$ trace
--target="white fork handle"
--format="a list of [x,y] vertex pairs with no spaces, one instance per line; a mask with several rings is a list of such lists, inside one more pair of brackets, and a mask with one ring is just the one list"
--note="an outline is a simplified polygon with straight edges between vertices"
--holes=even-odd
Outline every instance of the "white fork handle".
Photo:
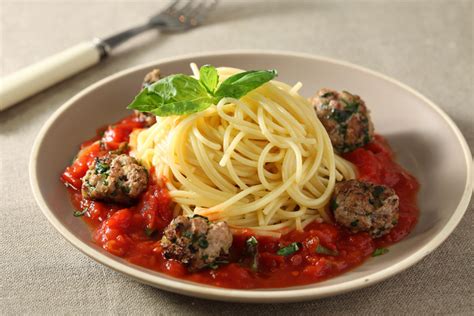
[[0,79],[0,111],[4,110],[16,103],[41,91],[99,62],[101,58],[101,51],[97,47],[96,43],[91,41],[82,43],[68,49],[10,75]]

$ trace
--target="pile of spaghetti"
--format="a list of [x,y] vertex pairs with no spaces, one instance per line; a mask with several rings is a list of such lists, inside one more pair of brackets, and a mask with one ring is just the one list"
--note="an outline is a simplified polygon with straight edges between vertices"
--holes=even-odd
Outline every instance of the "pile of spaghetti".
[[[144,166],[155,171],[157,178],[168,188],[170,197],[175,203],[175,216],[181,214],[190,215],[197,214],[208,217],[211,221],[224,220],[234,229],[249,228],[258,234],[278,237],[283,233],[296,229],[301,230],[312,221],[329,221],[328,206],[336,181],[355,178],[355,168],[348,162],[334,153],[328,134],[316,115],[314,109],[307,100],[298,94],[300,82],[293,87],[273,79],[239,99],[224,97],[216,104],[203,111],[186,115],[159,117],[154,125],[133,134],[130,142],[132,153]],[[217,68],[220,81],[243,70],[230,68]],[[194,78],[198,79],[199,72],[193,63]]]

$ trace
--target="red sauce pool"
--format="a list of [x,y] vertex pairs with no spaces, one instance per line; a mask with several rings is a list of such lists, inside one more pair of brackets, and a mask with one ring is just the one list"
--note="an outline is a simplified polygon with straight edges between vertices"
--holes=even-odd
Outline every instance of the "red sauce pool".
[[[318,282],[338,275],[359,265],[374,253],[375,249],[388,246],[404,238],[416,225],[419,212],[416,201],[419,185],[416,179],[395,162],[392,151],[383,137],[377,135],[372,143],[344,156],[358,167],[360,179],[392,187],[400,197],[400,215],[398,223],[388,234],[378,239],[373,239],[366,233],[351,234],[339,226],[326,223],[313,223],[307,226],[303,232],[294,231],[279,238],[258,237],[259,269],[258,273],[252,272],[248,259],[241,259],[245,246],[245,240],[253,234],[250,230],[234,236],[229,264],[221,266],[215,270],[210,269],[190,274],[183,265],[175,261],[164,259],[160,245],[161,231],[171,221],[173,216],[167,191],[152,181],[147,190],[141,197],[137,205],[126,208],[106,203],[83,200],[80,192],[81,180],[94,158],[118,149],[127,152],[126,145],[130,134],[134,129],[144,127],[133,115],[98,132],[98,136],[82,144],[80,153],[71,166],[67,167],[61,178],[68,188],[73,205],[76,210],[87,210],[82,217],[91,227],[94,241],[106,250],[135,264],[180,278],[188,280],[220,287],[245,289],[258,288],[279,288]],[[299,242],[303,245],[300,250],[289,256],[276,255],[277,250],[293,242]],[[316,253],[318,244],[338,254],[336,256]]]

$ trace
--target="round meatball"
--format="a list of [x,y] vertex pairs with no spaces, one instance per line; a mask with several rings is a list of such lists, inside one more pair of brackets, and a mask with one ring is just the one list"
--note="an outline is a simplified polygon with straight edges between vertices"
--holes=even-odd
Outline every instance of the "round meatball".
[[358,96],[345,91],[340,93],[336,91],[328,89],[320,89],[314,97],[310,100],[316,111],[318,117],[324,126],[328,133],[335,151],[339,153],[344,153],[349,152],[370,142],[373,138],[374,130],[369,113],[364,101]]
[[225,222],[219,222],[213,223],[209,222],[207,218],[196,215],[192,218],[184,216],[179,216],[174,219],[165,230],[161,242],[164,252],[165,258],[178,260],[187,266],[189,271],[195,271],[205,268],[216,268],[220,263],[224,263],[227,256],[233,240],[231,231]]
[[117,155],[112,154],[101,158],[96,158],[94,162],[90,167],[86,174],[82,179],[82,194],[84,198],[92,200],[98,200],[129,205],[147,188],[148,182],[148,174],[145,168],[138,163],[134,158],[125,154]]
[[336,184],[332,201],[332,209],[337,223],[348,228],[353,232],[368,232],[372,236],[376,238],[386,234],[397,224],[399,215],[399,198],[393,189],[383,185],[378,185],[366,182],[355,180],[349,180],[340,182]]
[[[154,69],[145,75],[142,85],[142,88],[145,88],[149,86],[157,81],[161,79],[160,72],[159,68]],[[136,110],[134,110],[135,115],[136,115],[138,120],[145,123],[146,128],[147,127],[151,126],[156,123],[156,117],[154,114],[145,112],[141,112]]]

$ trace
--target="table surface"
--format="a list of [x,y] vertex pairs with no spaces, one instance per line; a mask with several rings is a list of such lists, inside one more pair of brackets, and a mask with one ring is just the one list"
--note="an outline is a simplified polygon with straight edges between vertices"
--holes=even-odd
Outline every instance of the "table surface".
[[[219,313],[238,314],[249,313],[270,314],[278,313],[315,314],[466,314],[474,312],[473,293],[473,210],[472,200],[462,221],[453,233],[439,248],[413,267],[398,275],[371,287],[335,297],[302,303],[261,305],[220,303],[191,298],[166,292],[138,283],[95,262],[79,252],[60,236],[42,215],[31,193],[27,174],[29,154],[35,137],[45,120],[64,102],[79,91],[100,79],[128,67],[170,56],[194,52],[248,48],[290,50],[329,56],[365,66],[393,77],[413,87],[441,106],[458,125],[472,149],[474,144],[473,77],[474,70],[473,45],[473,1],[241,1],[222,2],[207,24],[189,32],[177,35],[166,35],[153,31],[136,38],[115,52],[114,56],[99,66],[84,72],[0,114],[0,251],[0,314],[33,313],[127,313],[144,314]],[[0,0],[0,47],[1,75],[5,75],[77,43],[95,36],[106,35],[143,21],[153,12],[166,4],[162,1],[130,1]]]

